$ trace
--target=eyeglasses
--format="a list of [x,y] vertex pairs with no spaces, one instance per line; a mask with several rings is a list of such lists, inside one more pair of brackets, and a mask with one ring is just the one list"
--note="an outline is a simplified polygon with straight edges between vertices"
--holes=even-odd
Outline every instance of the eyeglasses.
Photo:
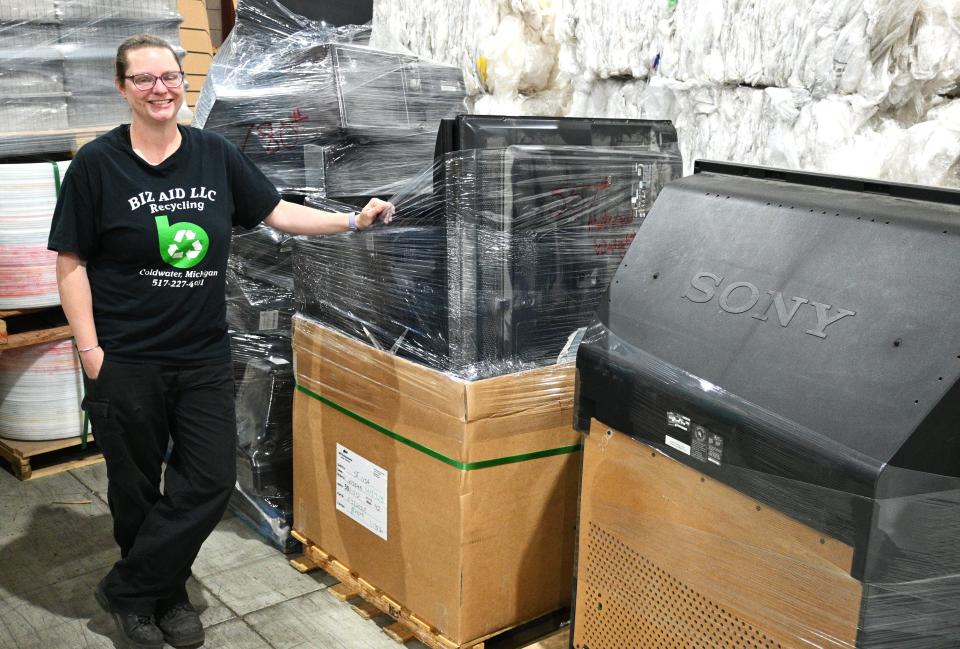
[[155,85],[158,78],[162,81],[163,85],[169,88],[176,88],[182,85],[183,81],[183,71],[169,71],[163,73],[158,77],[150,73],[143,73],[126,76],[123,78],[131,80],[136,88],[140,90],[151,90]]

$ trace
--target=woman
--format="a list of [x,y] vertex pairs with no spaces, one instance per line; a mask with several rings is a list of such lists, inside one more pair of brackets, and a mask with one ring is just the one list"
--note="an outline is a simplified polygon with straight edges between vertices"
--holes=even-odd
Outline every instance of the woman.
[[[358,214],[322,212],[281,200],[274,186],[237,148],[219,136],[176,124],[183,97],[183,73],[174,50],[163,39],[139,34],[119,45],[116,61],[116,86],[131,108],[132,120],[82,147],[65,176],[52,223],[48,248],[58,251],[57,274],[62,304],[76,341],[83,368],[86,393],[84,404],[106,462],[109,482],[108,497],[121,558],[96,588],[96,600],[111,614],[126,642],[134,647],[189,646],[203,642],[203,628],[187,597],[185,584],[198,551],[223,514],[235,482],[235,447],[234,390],[225,317],[224,279],[232,226],[251,228],[262,222],[289,233],[315,235],[367,228],[377,220],[390,221],[393,205],[373,198]],[[161,467],[170,438],[174,442],[160,493]]]

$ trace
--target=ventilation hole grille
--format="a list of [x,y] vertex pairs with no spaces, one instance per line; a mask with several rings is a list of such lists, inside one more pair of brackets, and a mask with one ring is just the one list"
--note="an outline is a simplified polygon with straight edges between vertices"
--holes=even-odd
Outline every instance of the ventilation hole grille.
[[578,631],[577,649],[623,649],[627,647],[677,649],[782,649],[781,644],[705,596],[692,589],[595,524],[589,523],[585,584],[582,591],[586,597],[576,602]]

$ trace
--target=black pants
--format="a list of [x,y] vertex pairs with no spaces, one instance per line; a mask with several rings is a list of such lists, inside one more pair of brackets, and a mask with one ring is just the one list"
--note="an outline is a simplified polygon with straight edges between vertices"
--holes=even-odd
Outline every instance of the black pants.
[[[185,368],[125,363],[107,358],[96,381],[85,379],[86,395],[83,406],[89,415],[93,433],[105,459],[108,476],[108,502],[114,521],[114,536],[123,557],[114,566],[104,581],[107,596],[115,610],[148,615],[187,598],[185,586],[199,549],[224,514],[236,479],[236,429],[233,376],[230,363]],[[164,489],[160,490],[162,465],[170,438],[174,441],[164,477]]]

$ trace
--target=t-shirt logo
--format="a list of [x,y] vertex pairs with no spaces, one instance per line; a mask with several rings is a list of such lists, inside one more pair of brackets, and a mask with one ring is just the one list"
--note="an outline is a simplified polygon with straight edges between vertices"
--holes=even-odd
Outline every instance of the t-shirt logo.
[[195,224],[187,222],[180,222],[169,226],[168,216],[157,216],[155,220],[157,227],[160,253],[163,261],[176,268],[185,269],[190,268],[200,263],[207,253],[209,246],[209,237],[203,228]]

